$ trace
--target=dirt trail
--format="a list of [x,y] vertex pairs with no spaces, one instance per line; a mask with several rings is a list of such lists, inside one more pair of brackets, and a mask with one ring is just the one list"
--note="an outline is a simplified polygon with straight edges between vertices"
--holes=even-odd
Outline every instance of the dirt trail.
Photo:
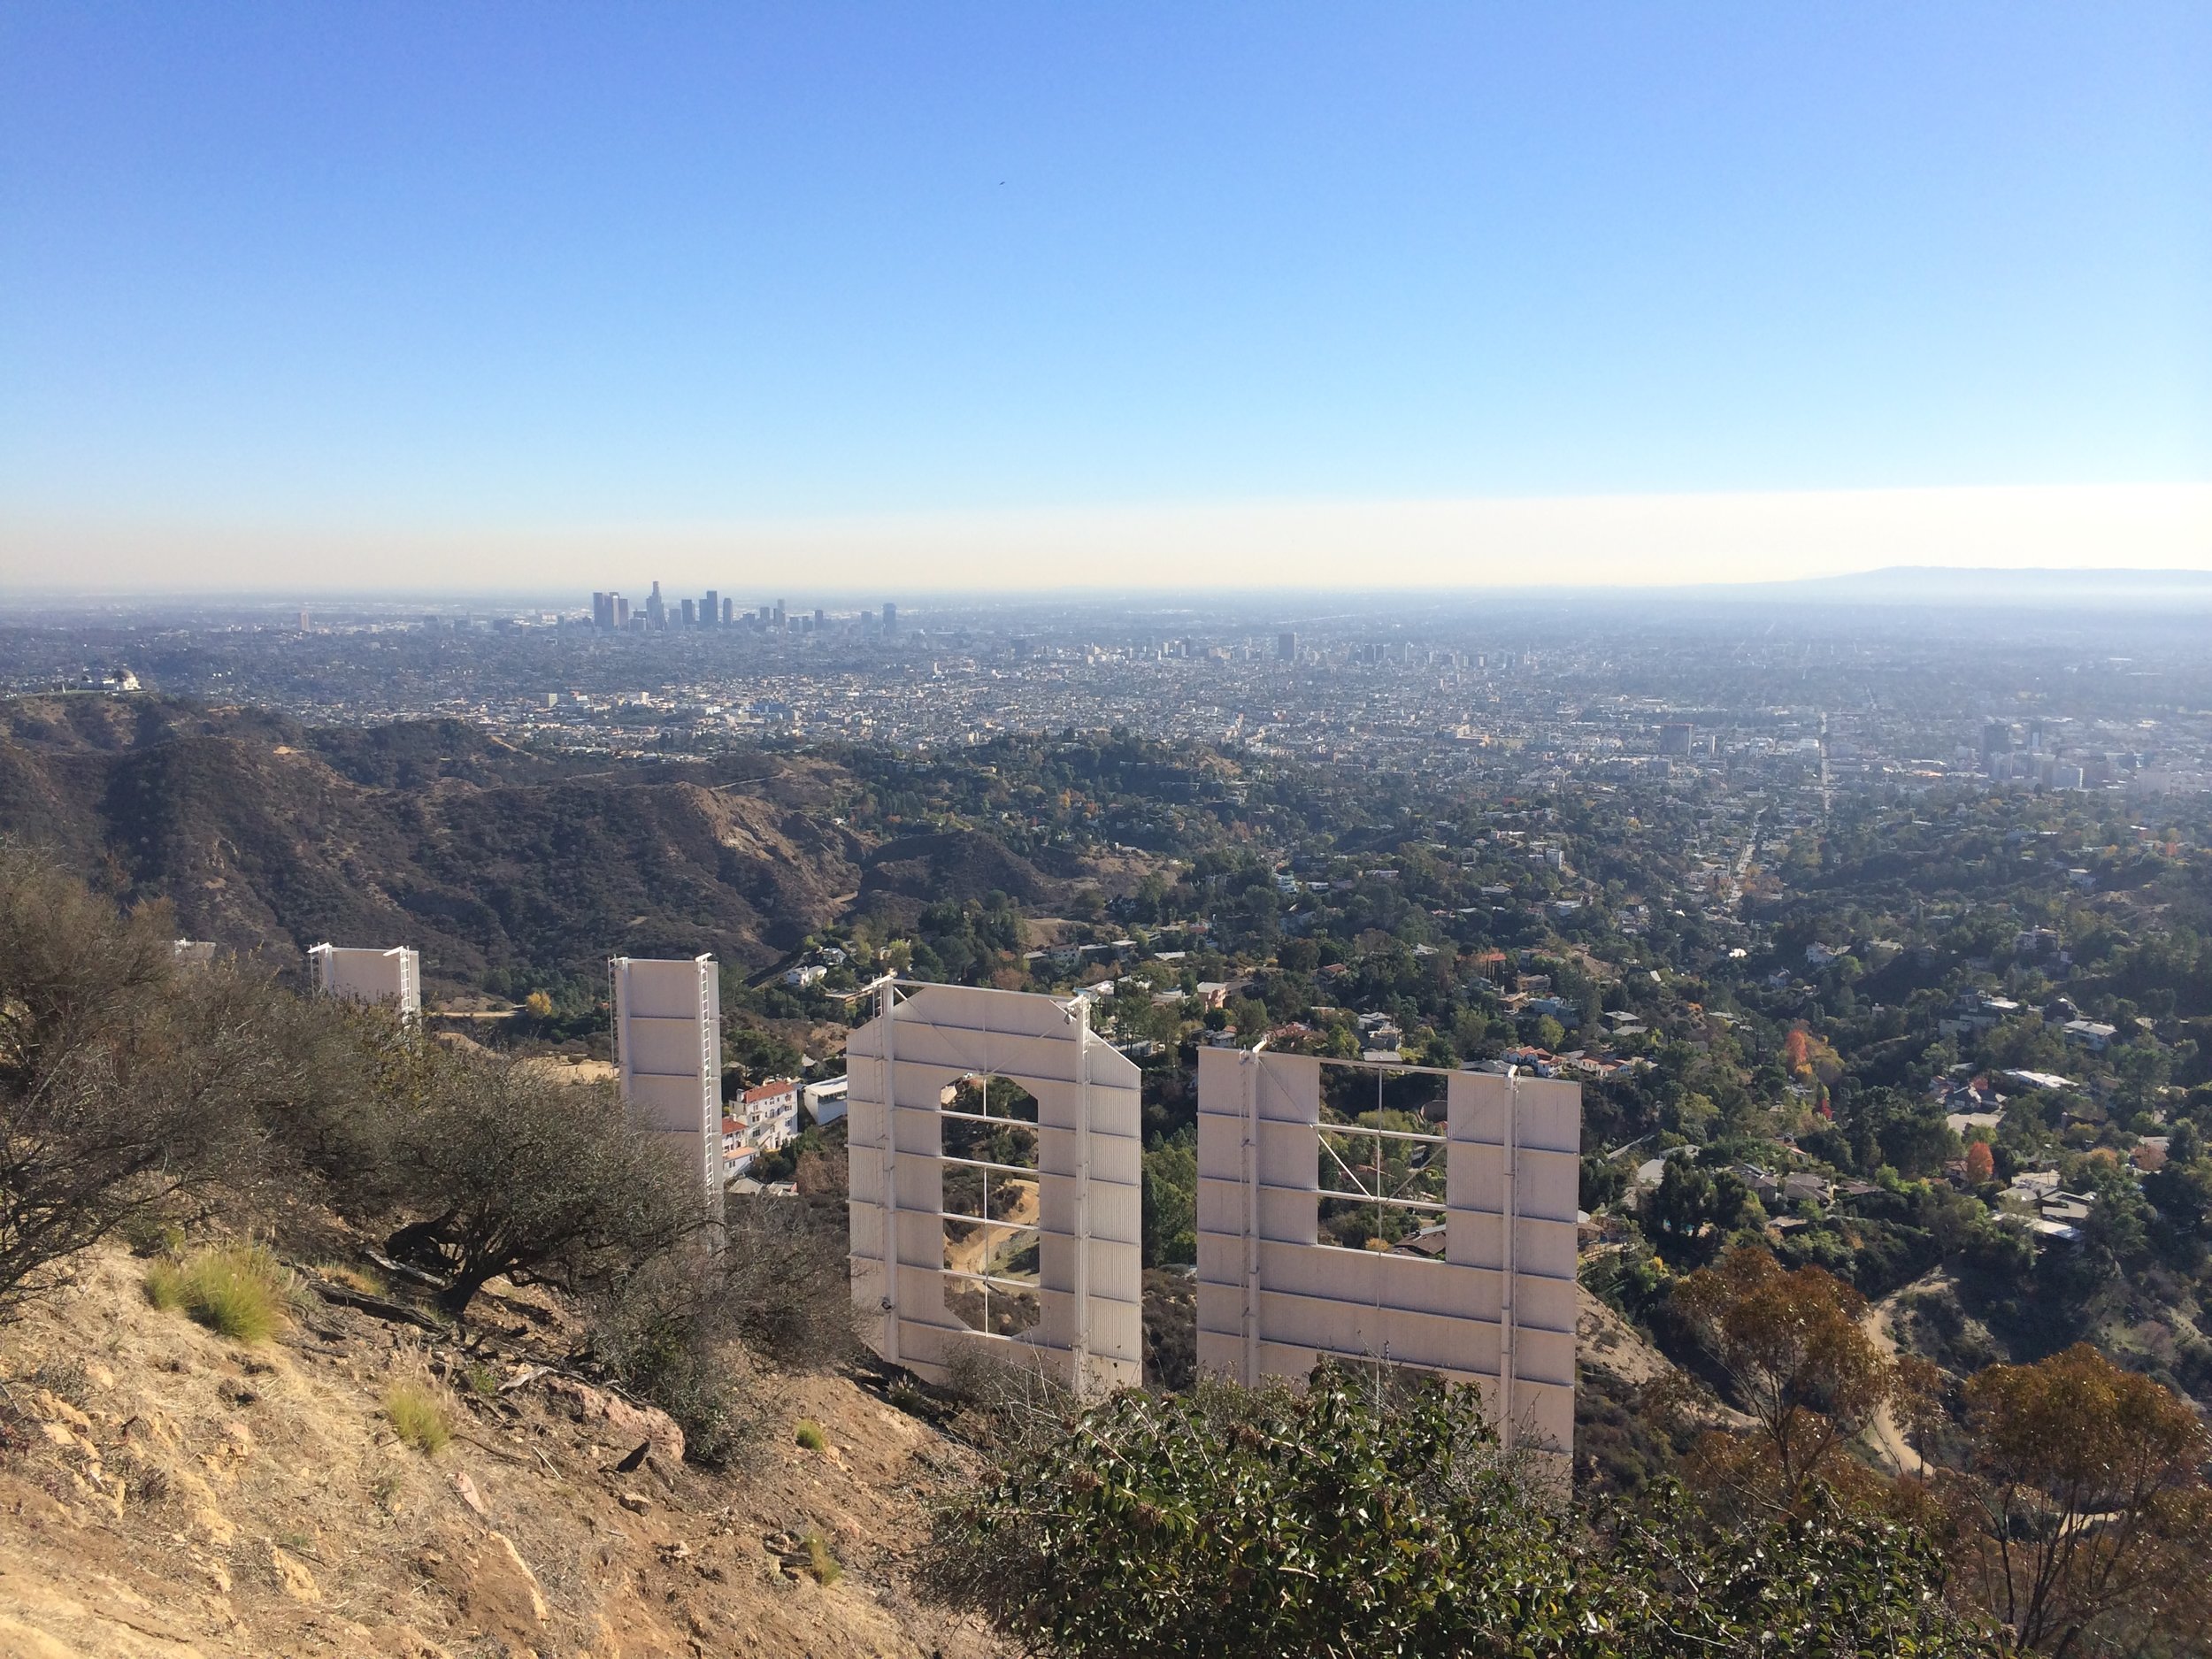
[[[1925,1472],[1926,1464],[1909,1444],[1890,1404],[1885,1403],[1878,1410],[1868,1432],[1869,1438],[1898,1474],[1918,1476]],[[1909,1286],[1870,1305],[1861,1324],[1870,1338],[1885,1355],[1893,1358],[1899,1350],[1890,1319],[1897,1299],[1917,1286]]]
[[1018,1240],[1012,1229],[1036,1225],[1040,1212],[1039,1189],[1035,1181],[1015,1179],[1009,1183],[1018,1187],[1021,1196],[1008,1213],[994,1215],[990,1225],[976,1224],[964,1240],[947,1239],[946,1266],[956,1271],[978,1273],[994,1271],[984,1264]]

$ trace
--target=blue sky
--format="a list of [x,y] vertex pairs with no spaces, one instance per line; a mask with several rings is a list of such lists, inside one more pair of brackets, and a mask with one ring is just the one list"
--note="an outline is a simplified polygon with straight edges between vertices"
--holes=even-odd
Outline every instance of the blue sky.
[[221,4],[14,4],[0,11],[0,516],[4,580],[41,538],[200,531],[187,560],[222,558],[213,526],[519,532],[1188,506],[2212,482],[2212,6],[2196,4],[1291,5]]

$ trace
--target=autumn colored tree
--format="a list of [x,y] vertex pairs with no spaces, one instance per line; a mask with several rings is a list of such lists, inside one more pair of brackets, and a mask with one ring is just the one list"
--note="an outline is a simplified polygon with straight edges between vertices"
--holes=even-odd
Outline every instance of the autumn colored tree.
[[1992,1365],[1964,1386],[1972,1447],[1968,1469],[1942,1485],[1957,1525],[1960,1577],[2024,1648],[2056,1655],[2139,1650],[2162,1637],[2195,1636],[2212,1620],[2212,1593],[2204,1567],[2212,1548],[2212,1495],[2202,1473],[2212,1443],[2191,1406],[2153,1379],[2122,1370],[2085,1343],[2032,1365]]
[[1792,1079],[1805,1084],[1830,1085],[1836,1081],[1842,1072],[1841,1061],[1831,1043],[1801,1026],[1793,1027],[1784,1036],[1783,1062]]
[[1794,1027],[1788,1032],[1784,1040],[1783,1050],[1785,1064],[1792,1078],[1805,1078],[1810,1073],[1809,1057],[1810,1041],[1808,1033],[1801,1027]]
[[1682,1282],[1672,1300],[1732,1384],[1738,1403],[1756,1422],[1761,1465],[1748,1471],[1784,1505],[1795,1504],[1834,1461],[1837,1450],[1865,1429],[1901,1389],[1899,1370],[1864,1329],[1865,1301],[1856,1291],[1816,1266],[1786,1271],[1763,1248],[1741,1244]]
[[1965,1171],[1970,1184],[1979,1185],[1993,1179],[1995,1174],[1993,1155],[1986,1141],[1976,1140],[1967,1144],[1965,1155]]

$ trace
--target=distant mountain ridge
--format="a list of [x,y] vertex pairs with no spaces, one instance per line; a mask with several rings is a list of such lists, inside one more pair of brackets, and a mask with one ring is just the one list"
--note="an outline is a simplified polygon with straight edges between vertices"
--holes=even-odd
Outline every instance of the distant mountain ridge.
[[2120,610],[2182,608],[2212,610],[2212,570],[1990,568],[1940,566],[1893,566],[1860,572],[1781,582],[1741,584],[1698,591],[1740,599],[1791,598],[1868,604],[1959,604],[2006,607]]

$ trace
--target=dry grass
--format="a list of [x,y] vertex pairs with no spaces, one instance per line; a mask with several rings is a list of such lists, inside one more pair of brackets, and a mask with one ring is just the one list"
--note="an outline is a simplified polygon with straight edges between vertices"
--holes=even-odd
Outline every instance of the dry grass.
[[265,1246],[230,1243],[207,1248],[181,1262],[157,1260],[148,1268],[143,1282],[145,1294],[156,1308],[182,1312],[207,1328],[232,1340],[252,1345],[276,1336],[288,1324],[293,1276]]
[[808,1557],[808,1571],[818,1584],[826,1586],[835,1584],[842,1577],[842,1569],[832,1553],[826,1541],[819,1532],[809,1532],[803,1542]]
[[401,1440],[427,1455],[438,1453],[453,1437],[450,1418],[443,1399],[433,1386],[419,1379],[403,1379],[390,1385],[383,1397],[383,1410]]
[[319,1264],[314,1271],[324,1279],[360,1294],[382,1297],[389,1294],[389,1288],[383,1277],[373,1270],[347,1262],[328,1262]]
[[143,1292],[151,1305],[163,1311],[180,1311],[185,1304],[183,1268],[176,1261],[163,1259],[152,1262],[143,1276]]
[[827,1449],[827,1439],[820,1425],[810,1419],[800,1419],[795,1426],[795,1438],[797,1446],[812,1452],[820,1453]]

